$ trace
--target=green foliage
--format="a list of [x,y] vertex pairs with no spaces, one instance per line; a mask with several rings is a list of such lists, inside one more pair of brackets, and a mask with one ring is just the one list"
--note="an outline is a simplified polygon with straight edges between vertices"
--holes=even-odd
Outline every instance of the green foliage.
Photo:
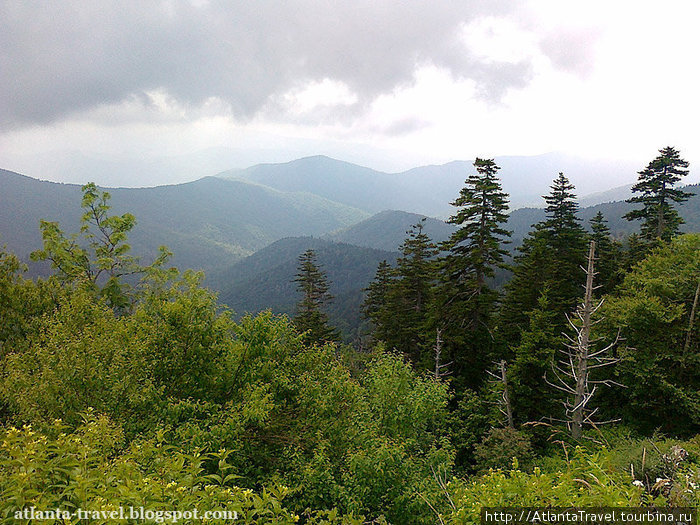
[[[139,265],[125,244],[135,220],[128,214],[109,217],[108,195],[85,186],[81,233],[66,238],[56,223],[43,223],[44,248],[34,256],[52,260],[58,275],[46,281],[25,281],[19,259],[0,250],[0,418],[0,511],[5,518],[19,507],[105,509],[131,505],[169,512],[193,508],[237,510],[243,523],[436,523],[471,523],[480,505],[579,505],[698,504],[700,446],[695,438],[687,441],[627,439],[620,429],[587,435],[613,444],[606,449],[594,444],[575,452],[554,450],[552,437],[562,431],[556,425],[502,429],[497,400],[502,391],[479,378],[499,349],[497,335],[507,342],[499,359],[508,358],[509,394],[518,425],[552,415],[557,399],[542,379],[561,340],[562,317],[579,296],[580,260],[587,237],[579,223],[571,184],[560,174],[547,198],[547,217],[526,240],[497,328],[492,321],[497,296],[489,281],[502,262],[502,208],[506,205],[491,161],[476,159],[477,171],[458,198],[457,229],[446,258],[436,264],[437,249],[419,223],[407,234],[396,267],[382,263],[364,305],[379,341],[370,353],[327,342],[336,338],[323,315],[292,320],[268,312],[235,320],[202,285],[202,274]],[[670,434],[694,435],[700,427],[700,371],[697,302],[700,279],[700,235],[678,236],[637,264],[619,285],[620,249],[611,239],[602,215],[591,221],[608,295],[599,334],[607,340],[620,329],[629,346],[614,349],[622,359],[616,375],[628,388],[600,400],[608,416],[623,416],[629,426],[648,434],[659,425]],[[297,282],[304,293],[300,313],[319,312],[329,297],[329,286],[311,250],[301,256]],[[436,328],[442,329],[457,374],[447,381],[422,371],[435,369],[431,349]],[[460,479],[454,475],[505,467],[517,458],[511,471],[491,470],[483,477]],[[137,294],[131,287],[130,273],[144,273]]]
[[146,273],[161,266],[170,255],[165,247],[160,247],[160,254],[152,264],[146,267],[140,265],[137,258],[129,254],[131,248],[127,242],[127,235],[135,225],[135,217],[130,214],[108,216],[110,193],[99,191],[94,183],[89,183],[82,187],[83,195],[81,206],[84,212],[81,218],[80,232],[67,237],[56,222],[42,220],[40,226],[43,242],[43,249],[32,252],[31,258],[36,261],[49,260],[60,281],[86,287],[97,292],[98,296],[105,298],[112,308],[125,309],[133,304],[134,299],[130,291],[130,285],[122,279],[127,276]]
[[515,259],[512,279],[506,286],[506,295],[502,306],[499,327],[503,340],[510,343],[519,341],[520,335],[528,326],[528,313],[535,309],[542,290],[547,287],[549,291],[548,296],[551,311],[556,314],[555,327],[557,332],[563,331],[566,325],[565,314],[573,311],[581,294],[580,283],[583,277],[582,267],[585,260],[587,236],[580,223],[576,198],[572,191],[574,187],[561,172],[553,183],[551,193],[544,197],[547,204],[545,220],[537,224],[519,249],[520,253]]
[[455,506],[450,513],[443,514],[444,523],[455,524],[480,523],[480,511],[482,507],[631,507],[642,505],[650,500],[643,494],[642,489],[632,484],[632,478],[615,470],[605,463],[598,453],[590,454],[578,448],[571,461],[567,462],[563,470],[546,473],[535,467],[531,475],[518,469],[517,460],[510,471],[495,470],[484,476],[470,481],[454,480],[446,487]]
[[700,278],[700,235],[688,234],[676,238],[669,244],[655,250],[628,274],[620,288],[619,295],[608,298],[602,311],[609,336],[621,329],[626,348],[620,349],[621,362],[618,366],[619,381],[628,387],[607,401],[609,414],[619,416],[620,408],[627,422],[648,433],[658,427],[666,432],[678,434],[696,433],[700,428],[700,362],[699,357],[700,339],[697,335],[698,318],[689,326],[692,306]]
[[0,249],[0,358],[10,351],[15,343],[22,340],[32,329],[33,319],[52,309],[63,292],[55,280],[41,280],[33,281],[26,279],[22,275],[26,268],[15,255]]
[[481,471],[492,469],[508,468],[516,459],[518,464],[526,469],[531,465],[534,458],[533,447],[527,435],[520,431],[509,427],[503,428],[492,428],[485,437],[475,448],[475,455],[477,463],[477,468]]
[[555,390],[545,382],[545,374],[551,374],[551,366],[558,349],[563,345],[564,339],[561,333],[556,331],[556,314],[550,309],[547,288],[544,289],[539,299],[537,307],[529,315],[530,326],[521,336],[520,343],[513,351],[513,360],[508,372],[509,385],[511,389],[511,398],[515,420],[520,423],[536,422],[548,418],[554,417],[558,408],[558,396]]
[[456,465],[464,471],[473,471],[476,461],[474,453],[476,445],[481,442],[491,428],[501,424],[501,415],[498,411],[496,401],[493,397],[492,392],[484,392],[480,394],[472,390],[466,389],[453,399],[454,406],[449,415],[449,428],[456,450]]
[[429,362],[430,357],[426,355],[428,312],[433,297],[434,269],[434,258],[437,253],[437,248],[423,230],[423,220],[413,226],[407,233],[407,237],[400,248],[401,254],[393,271],[384,264],[380,264],[375,277],[368,290],[370,294],[365,302],[365,312],[373,324],[376,338],[384,342],[389,349],[401,352],[412,360],[415,366],[422,368]]
[[494,268],[503,266],[504,257],[507,252],[501,247],[510,233],[501,226],[507,221],[508,195],[502,191],[501,185],[496,175],[499,168],[492,159],[483,159],[477,158],[474,163],[477,173],[469,176],[457,199],[451,204],[457,208],[457,212],[447,222],[459,226],[444,246],[450,253],[448,269],[450,280],[456,283],[468,283],[480,293],[486,284],[486,278],[493,277]]
[[[294,524],[299,517],[282,506],[282,501],[289,492],[284,486],[274,485],[257,493],[235,485],[236,477],[228,473],[227,453],[184,453],[156,438],[135,442],[125,449],[121,430],[107,419],[90,414],[75,433],[68,433],[59,421],[54,422],[46,434],[37,433],[30,427],[0,429],[0,514],[3,520],[12,519],[16,511],[34,506],[38,510],[60,509],[70,511],[81,509],[96,517],[123,507],[128,518],[130,506],[137,510],[141,507],[159,514],[161,519],[172,519],[176,512],[200,511],[200,519],[188,523],[209,523],[202,513],[209,511],[237,511],[238,522],[250,524]],[[313,513],[307,523],[314,524],[358,524],[362,521],[340,516],[336,513]],[[108,514],[89,523],[113,523]],[[205,465],[209,462],[216,464],[216,471],[208,475]],[[125,523],[135,523],[140,520],[128,519]]]
[[599,211],[589,222],[591,230],[590,239],[596,242],[596,278],[597,294],[602,295],[612,293],[621,281],[624,275],[622,270],[623,262],[622,247],[620,243],[611,238],[610,230],[602,213]]
[[93,406],[98,412],[116,415],[141,429],[146,425],[158,397],[158,389],[149,373],[151,369],[147,360],[148,346],[135,330],[134,322],[128,318],[118,318],[104,301],[96,301],[93,295],[80,289],[61,298],[53,311],[36,319],[34,328],[27,338],[16,343],[6,355],[0,393],[18,420],[32,422],[40,426],[44,422],[59,418],[74,426],[80,421],[80,413]]
[[200,286],[203,275],[188,271],[164,288],[152,286],[146,289],[143,299],[136,308],[133,319],[138,336],[144,343],[148,350],[145,357],[155,383],[163,389],[164,395],[173,398],[215,399],[226,394],[221,389],[226,388],[216,379],[222,360],[227,353],[230,342],[229,335],[234,325],[227,311],[221,312],[214,294]]
[[432,315],[432,325],[441,332],[453,370],[460,383],[473,387],[478,387],[490,360],[493,356],[493,339],[490,334],[493,324],[494,307],[499,295],[486,280],[493,279],[496,269],[505,269],[504,258],[507,253],[503,247],[511,233],[502,227],[507,222],[508,195],[504,193],[497,175],[499,168],[492,159],[477,159],[473,162],[477,172],[469,176],[455,201],[451,203],[458,210],[447,222],[457,225],[457,229],[441,247],[447,253],[440,258],[438,267],[440,278]]

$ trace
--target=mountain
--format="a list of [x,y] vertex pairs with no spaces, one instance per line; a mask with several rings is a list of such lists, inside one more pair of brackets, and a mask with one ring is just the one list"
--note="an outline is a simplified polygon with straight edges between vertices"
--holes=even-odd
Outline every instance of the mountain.
[[[218,177],[254,182],[283,191],[300,191],[314,193],[325,198],[374,213],[389,209],[409,211],[433,217],[446,218],[454,212],[449,203],[456,198],[466,178],[473,170],[472,161],[455,161],[443,165],[418,167],[401,173],[387,173],[322,156],[315,156],[278,164],[261,164],[242,170],[232,170],[220,173]],[[530,157],[518,156],[497,157],[496,162],[502,167],[500,174],[504,189],[511,195],[511,209],[540,205],[542,195],[548,193],[550,184],[559,171],[563,171],[577,187],[579,195],[585,195],[636,180],[636,166],[626,163],[607,161],[592,161],[555,153]],[[589,204],[606,202],[591,195]]]
[[581,207],[588,207],[603,203],[628,200],[633,195],[632,191],[633,183],[608,190],[585,195],[579,198],[579,203]]
[[374,215],[347,228],[324,235],[324,238],[335,241],[365,247],[389,251],[396,251],[406,238],[408,230],[424,218],[424,232],[436,243],[447,240],[455,229],[455,227],[440,220],[402,211],[388,210]]
[[[208,177],[189,183],[149,188],[110,188],[112,213],[132,213],[137,218],[137,225],[129,236],[133,251],[147,260],[155,255],[159,245],[164,244],[175,253],[171,264],[183,268],[211,269],[226,266],[281,238],[300,235],[319,235],[348,226],[369,216],[366,212],[307,193],[280,191],[245,182]],[[0,242],[25,260],[31,251],[41,247],[41,238],[38,226],[40,219],[58,221],[65,232],[75,232],[79,228],[81,192],[80,186],[42,181],[0,169]]]
[[328,310],[331,323],[340,328],[346,338],[352,339],[358,334],[362,324],[359,308],[364,296],[364,289],[374,277],[378,265],[383,259],[394,265],[398,253],[356,246],[312,237],[296,237],[282,239],[231,266],[227,270],[213,273],[207,280],[209,287],[220,290],[219,300],[240,315],[249,312],[254,313],[268,308],[277,313],[293,314],[299,295],[293,280],[296,275],[299,255],[308,249],[313,249],[317,255],[317,262],[326,272],[330,285],[330,293],[335,297]]

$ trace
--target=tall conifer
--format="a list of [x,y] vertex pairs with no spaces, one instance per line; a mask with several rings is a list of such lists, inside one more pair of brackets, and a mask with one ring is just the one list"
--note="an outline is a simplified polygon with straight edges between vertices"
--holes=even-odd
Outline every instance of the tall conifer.
[[629,212],[623,217],[629,220],[643,220],[641,228],[641,234],[644,239],[651,242],[657,239],[668,241],[679,232],[679,226],[684,222],[674,207],[673,203],[682,204],[694,194],[677,189],[673,187],[688,173],[688,162],[681,159],[679,151],[672,147],[667,147],[660,150],[658,156],[648,164],[644,170],[640,171],[638,181],[632,188],[633,193],[639,193],[626,201],[635,204],[641,204],[642,208],[636,209]]
[[451,359],[455,364],[455,375],[471,387],[476,387],[484,376],[483,372],[490,364],[492,342],[491,331],[491,319],[498,293],[488,285],[488,279],[494,276],[494,269],[504,266],[504,258],[507,253],[502,246],[511,234],[502,226],[507,222],[508,196],[503,190],[497,175],[499,168],[493,160],[477,158],[474,163],[475,173],[469,175],[457,198],[451,204],[457,208],[456,213],[447,221],[459,227],[441,247],[447,252],[439,261],[440,284],[438,288],[437,300],[432,313],[432,322],[444,335],[445,344]]
[[329,325],[327,315],[322,308],[332,299],[325,273],[316,265],[316,253],[310,249],[299,256],[298,272],[294,280],[298,285],[298,289],[302,294],[302,298],[297,305],[297,312],[294,318],[294,322],[298,330],[305,333],[305,342],[322,344],[339,340],[339,334],[337,330]]
[[581,268],[585,260],[587,236],[577,215],[578,209],[574,187],[561,172],[553,182],[550,194],[545,196],[546,205],[546,219],[535,225],[519,249],[520,253],[513,268],[513,277],[506,287],[506,292],[499,323],[500,333],[508,344],[518,343],[521,333],[529,324],[528,313],[535,309],[542,291],[546,286],[549,290],[548,297],[550,307],[556,315],[557,324],[562,330],[566,324],[565,314],[574,309],[581,294],[580,282],[583,272]]

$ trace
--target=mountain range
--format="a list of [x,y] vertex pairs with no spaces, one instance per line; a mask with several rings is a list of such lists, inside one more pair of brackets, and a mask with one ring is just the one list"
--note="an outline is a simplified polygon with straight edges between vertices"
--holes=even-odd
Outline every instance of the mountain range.
[[[134,214],[138,222],[129,238],[134,252],[147,258],[155,256],[159,245],[166,245],[174,252],[173,264],[180,267],[210,270],[230,264],[283,237],[305,235],[319,235],[348,226],[368,217],[367,212],[308,193],[281,191],[244,182],[208,177],[189,183],[148,188],[110,188],[112,211],[119,214],[127,212]],[[0,242],[26,260],[30,252],[41,247],[41,238],[38,226],[41,219],[58,221],[65,232],[75,232],[79,229],[81,186],[41,181],[0,169]]]
[[[270,308],[279,313],[292,313],[297,298],[293,280],[299,254],[309,248],[317,250],[319,263],[327,270],[335,300],[330,310],[332,321],[344,330],[345,337],[355,337],[363,326],[358,312],[364,290],[382,259],[393,263],[398,256],[398,250],[411,226],[424,219],[424,230],[436,243],[447,239],[456,227],[437,218],[454,213],[451,204],[472,166],[465,162],[413,169],[403,174],[386,174],[324,157],[312,157],[285,164],[270,164],[181,184],[146,188],[109,188],[114,213],[131,212],[138,221],[129,238],[134,252],[148,262],[156,253],[159,245],[167,245],[174,253],[172,264],[181,268],[204,269],[207,274],[206,285],[219,292],[221,301],[240,314]],[[65,232],[75,232],[79,229],[81,186],[42,181],[0,169],[0,243],[26,261],[30,252],[41,247],[39,220],[58,221]],[[639,227],[621,218],[631,207],[617,198],[629,196],[630,186],[622,186],[580,200],[588,205],[579,210],[584,225],[600,210],[608,221],[614,237],[622,238]],[[517,248],[533,224],[545,218],[543,208],[526,207],[511,211],[507,228],[513,232],[509,250]],[[538,170],[525,166],[520,171],[547,174],[533,178],[526,193],[512,194],[512,202],[532,199],[535,204],[543,205],[537,194],[546,194],[554,171],[548,165]],[[685,188],[696,195],[679,209],[686,222],[684,231],[700,231],[700,184]],[[29,275],[47,274],[49,268],[32,262]],[[498,161],[508,167],[509,158]]]
[[[474,169],[471,161],[456,161],[441,165],[419,167],[400,173],[387,173],[321,156],[313,156],[286,163],[256,165],[247,169],[221,172],[218,177],[257,183],[283,191],[300,191],[314,193],[328,199],[373,213],[388,210],[403,210],[443,219],[453,214],[454,210],[450,204],[458,194],[466,178]],[[585,197],[587,206],[628,197],[623,188],[606,191],[614,181],[635,181],[637,167],[623,162],[588,161],[557,153],[530,157],[496,157],[496,161],[501,168],[499,173],[504,189],[510,196],[511,209],[541,205],[541,195],[548,193],[551,182],[561,170],[577,186],[579,195],[595,194]]]

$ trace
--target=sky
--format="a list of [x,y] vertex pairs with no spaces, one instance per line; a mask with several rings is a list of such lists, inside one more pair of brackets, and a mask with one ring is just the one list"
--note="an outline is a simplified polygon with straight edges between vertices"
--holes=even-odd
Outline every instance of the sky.
[[63,0],[59,2],[0,0],[0,167],[44,179],[68,182],[139,186],[178,182],[260,162],[279,162],[319,153],[387,171],[478,156],[535,155],[557,151],[586,158],[631,160],[643,168],[663,146],[674,145],[690,163],[700,162],[699,122],[700,67],[695,55],[700,47],[700,5],[691,1],[445,0],[352,0],[223,1]]

